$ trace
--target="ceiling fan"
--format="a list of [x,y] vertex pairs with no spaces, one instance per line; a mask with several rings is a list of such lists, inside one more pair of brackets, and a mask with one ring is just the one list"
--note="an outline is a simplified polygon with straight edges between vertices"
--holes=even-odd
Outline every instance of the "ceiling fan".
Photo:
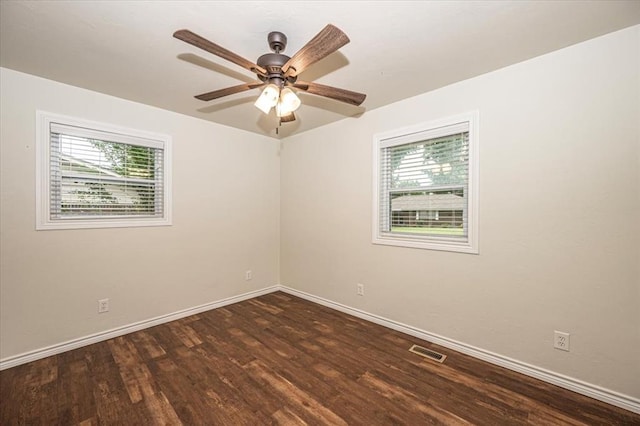
[[295,54],[291,57],[281,53],[286,48],[287,38],[282,32],[270,32],[266,38],[273,53],[262,54],[254,63],[186,29],[176,31],[173,35],[176,38],[236,64],[256,74],[259,80],[201,94],[194,97],[203,101],[208,101],[257,88],[264,88],[254,105],[267,115],[274,106],[281,123],[295,120],[294,112],[301,104],[293,89],[325,97],[358,106],[365,100],[367,95],[317,83],[298,80],[298,75],[311,65],[331,54],[350,41],[346,34],[336,27],[330,24],[323,29]]

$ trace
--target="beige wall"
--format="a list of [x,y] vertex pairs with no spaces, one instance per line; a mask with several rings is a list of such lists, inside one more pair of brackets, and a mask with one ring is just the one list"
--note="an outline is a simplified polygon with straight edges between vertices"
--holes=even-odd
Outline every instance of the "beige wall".
[[[281,165],[281,284],[492,352],[635,397],[640,396],[640,27],[634,27],[382,108],[289,138],[283,143]],[[479,255],[474,255],[375,245],[371,243],[372,134],[478,109],[480,114],[480,202]],[[571,352],[553,350],[553,330],[571,332]],[[357,282],[365,284],[365,297],[355,296]]]
[[[3,69],[0,74],[1,112],[1,265],[0,309],[1,359],[92,334],[277,284],[279,279],[279,143],[271,139],[162,110]],[[35,231],[35,113],[37,109],[121,126],[170,135],[173,140],[173,227],[47,231]],[[110,313],[97,315],[97,299],[110,298]],[[244,270],[253,270],[253,280],[245,281]]]

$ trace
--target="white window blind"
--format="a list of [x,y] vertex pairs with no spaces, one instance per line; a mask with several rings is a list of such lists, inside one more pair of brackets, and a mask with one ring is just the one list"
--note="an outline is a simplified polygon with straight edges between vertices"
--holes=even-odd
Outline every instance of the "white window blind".
[[134,216],[161,217],[163,205],[162,172],[163,153],[161,148],[136,144],[122,143],[114,141],[116,135],[98,134],[91,137],[81,136],[79,129],[53,123],[51,127],[51,188],[50,213],[52,218],[96,216]]
[[375,184],[376,192],[374,243],[449,250],[475,252],[475,215],[477,210],[472,203],[476,201],[471,158],[472,116],[462,121],[450,120],[376,137],[375,167],[377,180]]
[[48,229],[82,227],[169,225],[167,181],[168,140],[157,140],[136,135],[68,123],[51,117],[42,116],[40,143],[46,145],[41,148],[41,185],[39,197],[41,216],[38,220],[38,229]]
[[381,232],[418,233],[425,235],[435,235],[456,238],[467,238],[466,220],[468,185],[468,131],[438,138],[383,148],[380,166],[383,192],[380,198]]

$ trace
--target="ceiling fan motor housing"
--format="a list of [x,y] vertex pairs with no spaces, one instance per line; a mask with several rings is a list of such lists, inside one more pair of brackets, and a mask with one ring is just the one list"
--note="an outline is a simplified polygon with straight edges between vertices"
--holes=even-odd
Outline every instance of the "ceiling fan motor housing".
[[281,87],[283,87],[285,81],[284,73],[281,68],[291,59],[286,55],[278,53],[268,53],[259,57],[256,63],[267,71],[267,75],[265,76],[257,75],[263,81],[268,81]]
[[267,76],[258,75],[260,80],[274,84],[283,89],[286,80],[282,68],[290,59],[290,57],[279,52],[283,51],[286,48],[287,40],[286,36],[280,32],[275,31],[269,33],[267,38],[270,48],[274,53],[268,53],[263,55],[258,58],[257,63],[260,67],[264,68],[267,72]]

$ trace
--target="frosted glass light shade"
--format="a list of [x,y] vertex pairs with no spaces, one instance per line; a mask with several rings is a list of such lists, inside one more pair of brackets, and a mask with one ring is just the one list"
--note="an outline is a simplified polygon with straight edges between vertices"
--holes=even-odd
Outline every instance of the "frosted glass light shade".
[[301,103],[300,99],[297,96],[291,89],[286,88],[281,91],[280,96],[280,101],[277,103],[276,110],[278,117],[286,116],[298,109]]
[[266,114],[268,114],[271,108],[277,104],[280,93],[278,86],[270,84],[263,90],[261,94],[256,101],[254,105]]

